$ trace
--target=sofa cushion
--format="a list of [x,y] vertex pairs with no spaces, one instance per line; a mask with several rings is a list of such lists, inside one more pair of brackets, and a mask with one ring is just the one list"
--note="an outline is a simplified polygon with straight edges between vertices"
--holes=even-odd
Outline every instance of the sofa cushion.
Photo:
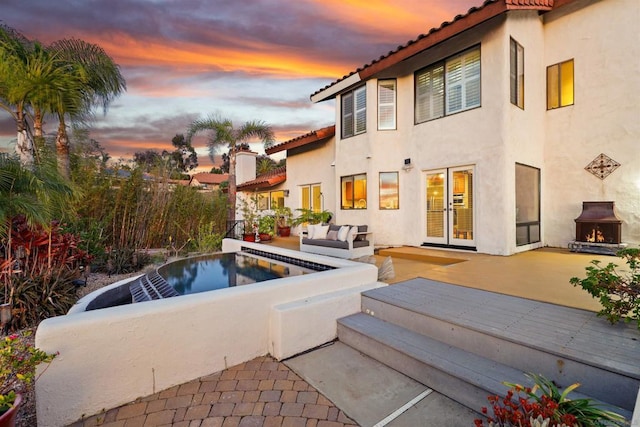
[[356,248],[365,247],[369,246],[370,242],[371,241],[365,240],[357,240],[353,242],[353,247]]
[[327,240],[338,240],[338,231],[336,230],[329,230],[327,234]]
[[313,239],[303,238],[302,241],[303,244],[318,246],[337,248],[345,249],[349,249],[348,242],[343,242],[338,240],[318,239]]
[[347,239],[348,234],[350,230],[350,227],[348,226],[341,226],[338,233],[338,237],[337,240],[344,241],[348,240]]
[[329,224],[329,231],[339,231],[341,227],[340,225],[334,224]]
[[313,239],[326,239],[329,228],[329,225],[317,225],[314,232]]

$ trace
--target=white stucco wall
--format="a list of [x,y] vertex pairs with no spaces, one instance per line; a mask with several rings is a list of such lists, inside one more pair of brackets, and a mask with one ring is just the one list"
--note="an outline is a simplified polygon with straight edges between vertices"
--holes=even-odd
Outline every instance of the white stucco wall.
[[[72,314],[48,319],[39,325],[36,335],[36,346],[48,352],[59,352],[59,356],[49,365],[36,384],[38,425],[43,427],[67,425],[79,419],[171,387],[269,353],[282,359],[335,338],[335,317],[357,312],[360,308],[359,294],[363,289],[384,285],[377,282],[377,268],[372,265],[301,253],[263,245],[225,239],[222,250],[233,251],[242,245],[340,267],[334,270],[167,299]],[[309,309],[297,310],[307,304]]]
[[[640,242],[640,151],[637,147],[640,134],[640,104],[637,99],[640,89],[639,37],[634,25],[640,18],[640,2],[633,0],[580,0],[555,12],[542,15],[535,11],[511,11],[408,60],[367,81],[367,133],[341,140],[340,96],[336,103],[336,164],[335,171],[336,223],[368,223],[375,234],[377,246],[420,245],[425,241],[425,171],[470,165],[475,166],[475,246],[479,252],[505,255],[542,246],[565,247],[574,237],[574,220],[580,213],[582,200],[614,200],[623,223],[623,240],[637,246]],[[414,71],[477,44],[481,46],[482,99],[480,108],[414,125]],[[517,247],[515,235],[515,168],[516,162],[541,169],[541,243]],[[546,111],[546,66],[571,58],[575,59],[575,106]],[[397,130],[377,131],[377,78],[397,78]],[[509,42],[511,36],[525,48],[525,110],[511,104],[509,98]],[[340,176],[367,173],[367,210],[340,210]],[[378,210],[378,173],[399,170],[400,186],[400,210]],[[623,165],[603,182],[585,171],[584,167],[602,151]],[[411,158],[414,169],[402,171],[404,158]]]
[[[583,201],[615,201],[619,219],[623,220],[622,241],[640,245],[640,60],[640,37],[637,26],[640,21],[640,3],[636,0],[614,0],[600,1],[582,1],[545,16],[545,67],[574,58],[575,104],[546,112],[545,175],[544,205],[545,241],[552,246],[564,246],[575,237],[574,219],[580,215]],[[603,181],[583,169],[600,153],[604,153],[622,165]]]
[[[321,184],[323,208],[336,214],[336,204],[340,194],[335,189],[335,167],[331,165],[335,162],[335,137],[325,143],[316,145],[310,150],[289,150],[287,157],[287,179],[283,187],[289,190],[289,196],[285,200],[285,205],[291,208],[295,216],[297,216],[296,209],[302,207],[301,197],[302,191],[301,187],[313,184]],[[298,230],[293,230],[294,234],[298,234]]]

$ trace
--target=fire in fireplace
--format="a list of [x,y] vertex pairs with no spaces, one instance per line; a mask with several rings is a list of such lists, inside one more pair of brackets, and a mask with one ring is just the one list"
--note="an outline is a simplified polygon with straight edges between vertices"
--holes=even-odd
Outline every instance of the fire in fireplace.
[[622,222],[615,214],[613,201],[607,201],[605,202],[583,202],[583,209],[581,215],[575,219],[576,225],[576,241],[591,243],[621,244],[621,228]]

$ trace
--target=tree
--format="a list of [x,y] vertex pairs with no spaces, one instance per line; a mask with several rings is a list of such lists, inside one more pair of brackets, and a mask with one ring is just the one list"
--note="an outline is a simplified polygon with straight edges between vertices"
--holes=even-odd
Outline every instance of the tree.
[[273,170],[277,167],[277,163],[269,157],[265,155],[259,155],[256,160],[256,175],[261,175],[269,172]]
[[162,164],[163,157],[160,153],[154,150],[145,150],[147,151],[138,152],[134,153],[133,160],[136,165],[141,168],[146,172],[150,172],[155,166]]
[[273,145],[275,139],[272,129],[262,121],[249,121],[236,128],[230,119],[222,118],[218,116],[210,116],[202,119],[198,119],[191,123],[188,129],[187,136],[187,141],[191,141],[192,137],[199,132],[206,131],[210,131],[208,143],[211,160],[213,160],[216,151],[223,147],[229,148],[229,189],[228,193],[229,201],[229,206],[228,219],[235,222],[236,212],[236,154],[241,143],[247,143],[252,139],[260,139],[267,148]]
[[[59,121],[59,125],[56,140],[56,150],[58,158],[58,166],[62,175],[69,178],[69,141],[66,129],[65,117],[82,120],[87,118],[95,107],[101,107],[105,114],[111,102],[126,90],[126,82],[120,71],[119,66],[114,61],[100,46],[77,39],[63,39],[53,43],[49,48],[64,64],[70,78],[71,85],[66,88],[68,102],[61,103],[56,110]],[[73,111],[66,107],[80,102],[83,108]],[[80,86],[74,83],[81,82]]]
[[168,154],[178,171],[185,172],[192,170],[198,166],[198,161],[197,154],[190,142],[186,140],[184,134],[177,134],[172,138],[172,143],[176,150]]

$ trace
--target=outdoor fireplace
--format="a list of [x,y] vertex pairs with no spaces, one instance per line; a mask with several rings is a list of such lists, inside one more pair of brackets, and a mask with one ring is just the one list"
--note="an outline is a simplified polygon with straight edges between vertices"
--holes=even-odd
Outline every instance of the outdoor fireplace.
[[583,210],[579,217],[575,219],[576,225],[576,242],[583,242],[601,244],[621,244],[621,229],[622,221],[615,216],[613,200],[605,202],[583,202]]

